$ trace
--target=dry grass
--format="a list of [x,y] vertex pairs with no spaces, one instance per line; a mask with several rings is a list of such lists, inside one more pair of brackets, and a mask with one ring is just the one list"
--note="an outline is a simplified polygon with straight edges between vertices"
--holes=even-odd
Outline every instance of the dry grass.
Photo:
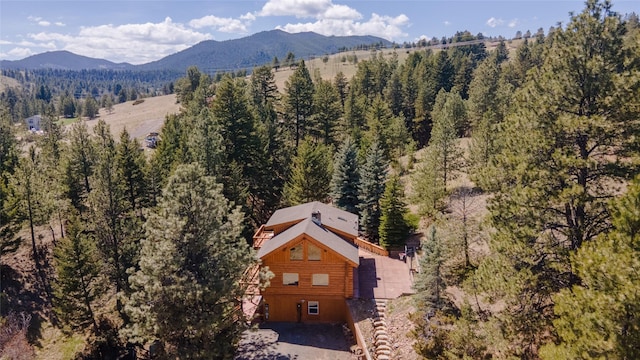
[[0,75],[0,92],[4,92],[7,88],[11,87],[12,88],[21,88],[20,84],[16,79],[12,78],[2,75]]
[[[322,61],[323,56],[310,60],[306,60],[305,63],[312,77],[316,71],[319,71],[322,78],[326,80],[333,80],[338,73],[342,72],[348,80],[356,74],[358,63],[351,63],[347,61],[342,61],[343,57],[347,57],[350,55],[355,55],[358,61],[370,60],[372,56],[378,56],[379,53],[382,53],[385,59],[389,59],[393,53],[397,54],[399,64],[402,64],[411,52],[420,51],[420,49],[405,49],[399,48],[397,49],[383,49],[376,51],[362,50],[346,52],[329,55],[327,63]],[[283,93],[285,81],[292,75],[295,70],[287,67],[281,67],[275,74],[275,81],[279,91]]]
[[114,137],[119,138],[121,131],[126,128],[132,138],[136,138],[141,140],[150,132],[159,132],[167,115],[172,114],[177,114],[180,110],[180,105],[176,101],[176,94],[146,98],[142,102],[133,106],[134,101],[130,101],[115,105],[112,112],[108,113],[104,108],[100,109],[99,117],[93,120],[86,120],[89,127],[91,130],[97,123],[99,119],[103,119],[109,126]]

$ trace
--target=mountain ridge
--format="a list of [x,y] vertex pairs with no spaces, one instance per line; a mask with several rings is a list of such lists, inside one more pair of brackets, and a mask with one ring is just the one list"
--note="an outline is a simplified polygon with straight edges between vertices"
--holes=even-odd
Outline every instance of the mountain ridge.
[[288,33],[281,30],[271,30],[257,33],[241,38],[222,41],[206,40],[196,44],[186,49],[145,64],[134,65],[127,63],[116,63],[108,60],[89,57],[72,53],[66,50],[56,51],[50,51],[30,56],[20,60],[0,60],[0,67],[7,69],[30,69],[90,70],[94,69],[146,71],[161,70],[174,70],[184,72],[189,66],[196,66],[204,72],[232,71],[251,68],[271,62],[274,57],[284,60],[287,53],[291,52],[298,58],[307,58],[335,53],[342,49],[350,49],[358,47],[376,45],[389,47],[392,43],[387,40],[373,36],[326,36],[311,32],[295,33]]

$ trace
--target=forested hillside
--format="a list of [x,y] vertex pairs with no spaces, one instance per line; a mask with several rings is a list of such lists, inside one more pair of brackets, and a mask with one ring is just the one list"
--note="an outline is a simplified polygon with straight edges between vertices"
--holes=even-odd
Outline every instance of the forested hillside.
[[[599,358],[628,359],[640,357],[640,244],[640,190],[638,140],[640,121],[640,25],[636,14],[616,15],[610,3],[591,0],[562,27],[539,31],[510,52],[505,41],[489,52],[483,43],[411,52],[403,62],[394,50],[376,50],[368,60],[358,62],[356,74],[350,78],[341,73],[328,81],[301,61],[281,89],[276,86],[272,65],[255,68],[249,78],[214,77],[193,66],[173,86],[182,112],[166,117],[157,147],[148,158],[126,131],[114,137],[103,119],[89,131],[85,120],[62,126],[58,121],[67,95],[49,98],[45,87],[20,103],[38,100],[45,110],[42,136],[28,136],[14,125],[16,107],[3,92],[0,119],[0,241],[2,276],[0,358],[112,358],[151,351],[164,358],[230,358],[247,323],[238,304],[251,281],[268,287],[269,272],[249,280],[246,270],[257,262],[250,246],[251,235],[277,208],[314,200],[327,202],[360,215],[361,236],[388,249],[398,249],[415,228],[425,232],[411,320],[416,354],[430,359],[475,358]],[[466,31],[454,36],[462,41],[477,39]]]

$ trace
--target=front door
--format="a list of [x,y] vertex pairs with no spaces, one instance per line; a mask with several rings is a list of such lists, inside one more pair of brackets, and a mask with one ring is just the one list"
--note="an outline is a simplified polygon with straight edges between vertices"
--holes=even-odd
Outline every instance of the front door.
[[302,304],[300,303],[298,303],[296,304],[297,308],[297,322],[299,322],[300,323],[302,319]]

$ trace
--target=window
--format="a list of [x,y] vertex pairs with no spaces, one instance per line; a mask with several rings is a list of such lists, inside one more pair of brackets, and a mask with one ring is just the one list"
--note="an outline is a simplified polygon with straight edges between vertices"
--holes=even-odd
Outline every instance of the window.
[[299,277],[298,273],[283,273],[283,285],[296,286],[298,286],[299,281]]
[[312,277],[312,285],[315,286],[328,286],[329,284],[329,275],[327,274],[313,274]]
[[320,248],[312,244],[308,244],[308,260],[313,261],[317,261],[321,260],[321,254],[322,252]]
[[303,260],[303,244],[299,244],[291,248],[290,249],[290,260]]
[[317,301],[308,301],[308,314],[311,315],[318,315],[319,313],[319,302]]

